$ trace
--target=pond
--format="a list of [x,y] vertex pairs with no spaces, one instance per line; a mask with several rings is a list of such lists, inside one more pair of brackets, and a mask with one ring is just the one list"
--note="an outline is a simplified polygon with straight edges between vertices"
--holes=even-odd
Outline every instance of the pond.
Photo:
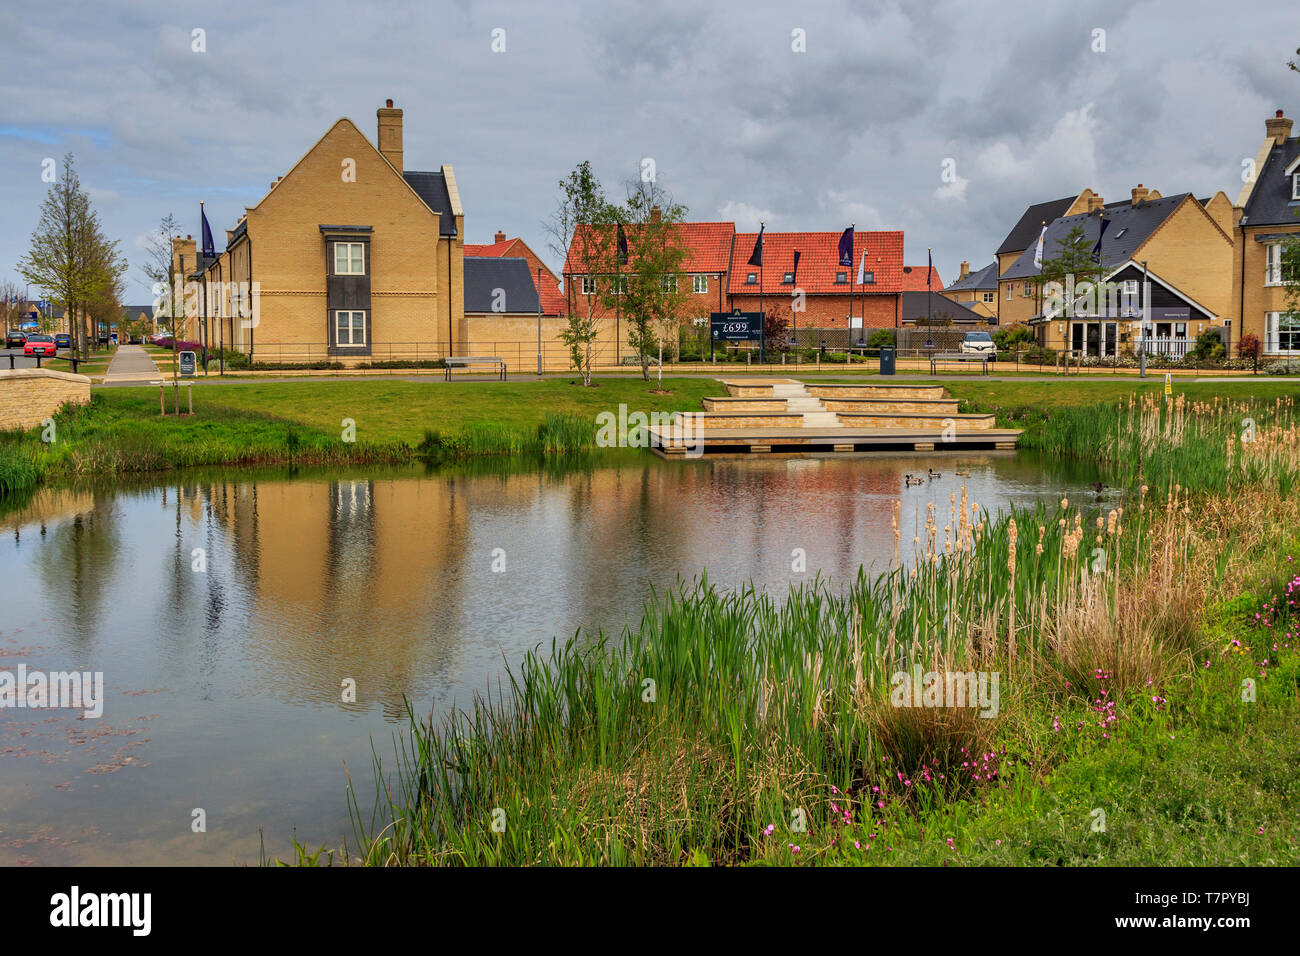
[[[962,487],[985,509],[1081,493],[1096,475],[1023,453],[666,462],[645,454],[583,466],[522,470],[517,466],[349,471],[203,473],[152,484],[48,490],[1,518],[0,672],[103,672],[103,715],[97,719],[71,709],[0,708],[0,864],[255,864],[262,834],[267,854],[290,857],[293,837],[310,848],[352,842],[345,793],[350,772],[365,812],[373,797],[372,745],[391,764],[394,736],[406,731],[405,698],[421,716],[492,689],[527,650],[586,628],[635,622],[649,593],[705,572],[717,587],[757,586],[777,595],[820,572],[836,588],[864,566],[883,571],[893,556],[891,508],[901,498],[905,543],[915,516],[933,501],[942,521]],[[932,468],[944,477],[905,486],[904,475]],[[806,571],[794,571],[801,548]]]

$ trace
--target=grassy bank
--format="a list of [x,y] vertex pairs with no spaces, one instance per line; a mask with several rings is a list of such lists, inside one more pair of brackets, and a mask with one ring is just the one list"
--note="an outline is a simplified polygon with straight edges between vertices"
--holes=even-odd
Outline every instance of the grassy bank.
[[[1289,402],[1155,403],[1138,399],[1110,410],[1082,409],[1056,416],[1041,445],[1109,462],[1123,492],[992,518],[964,499],[918,526],[894,516],[900,563],[878,580],[861,577],[842,595],[813,583],[779,602],[753,592],[717,593],[701,582],[651,602],[638,628],[555,644],[524,661],[505,690],[441,721],[417,720],[379,795],[354,794],[361,860],[371,864],[686,863],[1298,863],[1295,621],[1291,615],[1300,506],[1283,492],[1296,473],[1296,417]],[[985,718],[968,706],[898,706],[894,675],[913,671],[999,674],[998,713]],[[1246,441],[1239,425],[1243,416],[1257,423]]]
[[[550,455],[595,452],[596,414],[618,411],[619,405],[648,412],[698,408],[701,397],[717,386],[704,380],[665,380],[666,395],[653,394],[645,382],[618,378],[589,389],[556,380],[527,383],[419,383],[395,381],[332,381],[194,386],[194,415],[160,416],[157,388],[97,389],[89,406],[67,410],[56,416],[54,442],[43,441],[41,428],[22,433],[0,432],[0,495],[26,492],[45,482],[216,465],[400,463],[419,458],[461,459],[493,455]],[[166,394],[169,412],[173,395]]]

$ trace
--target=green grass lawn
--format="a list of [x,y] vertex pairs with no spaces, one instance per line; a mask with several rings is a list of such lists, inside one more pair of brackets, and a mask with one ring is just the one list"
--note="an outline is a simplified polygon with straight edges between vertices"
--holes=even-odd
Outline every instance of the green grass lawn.
[[[419,443],[426,428],[453,433],[470,424],[489,423],[517,430],[535,430],[550,413],[586,417],[595,425],[595,415],[604,411],[618,412],[619,404],[645,412],[699,409],[702,397],[720,393],[720,385],[707,379],[664,379],[667,395],[652,394],[654,384],[635,379],[602,379],[589,389],[562,379],[515,383],[324,379],[297,382],[227,383],[210,387],[194,387],[195,419],[217,418],[233,414],[265,416],[337,434],[345,417],[355,421],[358,441]],[[98,392],[109,407],[157,418],[157,389],[121,388]]]

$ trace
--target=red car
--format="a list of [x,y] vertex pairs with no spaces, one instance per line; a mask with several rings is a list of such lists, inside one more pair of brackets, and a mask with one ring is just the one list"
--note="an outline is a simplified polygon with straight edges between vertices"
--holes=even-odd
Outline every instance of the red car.
[[56,344],[52,335],[36,335],[28,335],[24,347],[24,355],[29,356],[41,355],[47,357],[56,357]]

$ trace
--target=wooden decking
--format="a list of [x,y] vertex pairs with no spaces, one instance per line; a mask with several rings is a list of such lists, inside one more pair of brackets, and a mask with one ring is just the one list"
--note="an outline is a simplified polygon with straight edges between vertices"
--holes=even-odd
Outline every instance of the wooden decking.
[[812,456],[882,452],[917,452],[1015,449],[1021,431],[997,428],[992,414],[957,413],[958,404],[940,385],[912,384],[806,384],[787,378],[748,378],[722,381],[728,395],[702,400],[705,411],[678,413],[672,425],[649,427],[653,451],[667,458],[761,455]]

